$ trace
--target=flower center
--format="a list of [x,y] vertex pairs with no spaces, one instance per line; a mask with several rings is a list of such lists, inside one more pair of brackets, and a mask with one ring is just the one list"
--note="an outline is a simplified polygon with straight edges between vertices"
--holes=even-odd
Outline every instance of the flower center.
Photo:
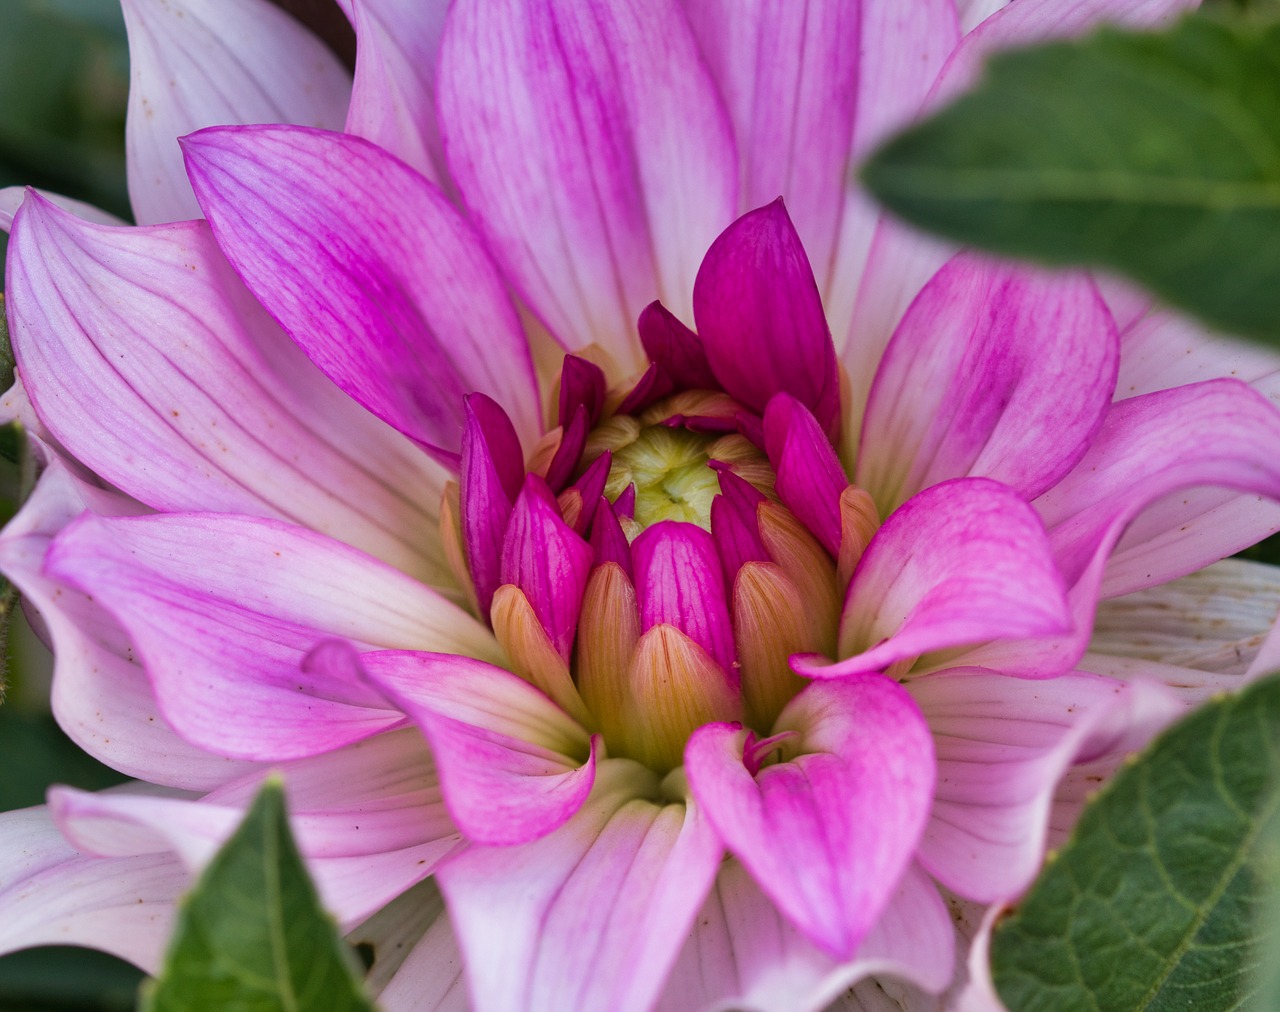
[[710,532],[712,502],[720,492],[718,476],[710,466],[712,446],[717,442],[717,437],[661,425],[651,425],[642,429],[634,441],[613,452],[610,472],[605,488],[605,496],[615,502],[631,484],[635,486],[634,520],[641,530],[664,520],[689,522]]

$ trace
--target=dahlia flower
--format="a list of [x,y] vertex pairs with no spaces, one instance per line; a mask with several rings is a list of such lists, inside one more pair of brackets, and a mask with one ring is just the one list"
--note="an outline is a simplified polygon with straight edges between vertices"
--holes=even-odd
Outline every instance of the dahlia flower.
[[1084,275],[1049,275],[942,248],[881,219],[848,178],[868,145],[968,79],[985,49],[1114,17],[1143,24],[1187,5],[1171,1],[772,4],[478,0],[349,3],[360,46],[354,81],[301,28],[258,0],[124,0],[135,64],[128,148],[137,228],[31,192],[13,217],[6,287],[20,381],[5,402],[36,438],[46,465],[36,493],[0,539],[0,562],[36,612],[58,655],[52,703],[63,728],[86,749],[139,782],[101,795],[55,788],[46,807],[0,816],[0,948],[71,941],[157,968],[175,899],[235,825],[269,769],[283,771],[296,834],[323,898],[352,940],[372,947],[369,987],[385,1008],[931,1008],[987,1002],[963,961],[985,908],[1020,894],[1091,785],[1190,701],[1273,661],[1260,618],[1227,592],[1272,580],[1243,564],[1209,565],[1278,528],[1280,417],[1275,359],[1204,334]]

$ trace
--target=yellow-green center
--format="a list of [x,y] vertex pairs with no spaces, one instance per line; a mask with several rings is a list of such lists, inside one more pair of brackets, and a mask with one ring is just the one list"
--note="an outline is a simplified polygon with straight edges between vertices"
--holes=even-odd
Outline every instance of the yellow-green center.
[[642,429],[635,440],[614,451],[610,473],[604,494],[613,501],[633,482],[636,488],[635,521],[643,528],[664,520],[685,521],[709,530],[712,501],[720,490],[716,472],[707,466],[710,459],[709,450],[718,437],[660,425],[651,425]]

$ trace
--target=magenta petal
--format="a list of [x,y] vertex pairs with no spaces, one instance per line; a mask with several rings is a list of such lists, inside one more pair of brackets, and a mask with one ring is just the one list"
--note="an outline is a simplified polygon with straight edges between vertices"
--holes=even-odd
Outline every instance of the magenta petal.
[[969,475],[998,479],[1031,499],[1065,474],[1085,452],[1114,394],[1119,342],[1111,315],[1090,278],[1082,276],[1045,275],[995,264],[968,252],[954,257],[929,281],[907,311],[888,346],[871,389],[858,457],[856,480],[887,514],[920,489],[947,479]]
[[816,944],[835,958],[850,958],[880,916],[912,858],[929,812],[934,782],[933,748],[928,726],[911,698],[894,681],[873,673],[809,686],[785,708],[773,731],[797,731],[801,736],[796,757],[764,768],[753,778],[743,762],[743,748],[750,733],[728,724],[708,724],[694,733],[686,748],[686,769],[691,789],[718,833],[783,913]]
[[580,727],[539,690],[509,671],[466,657],[443,654],[391,651],[362,655],[361,661],[371,683],[401,706],[422,729],[432,747],[449,812],[468,839],[495,844],[526,843],[541,838],[572,817],[590,793],[596,772],[596,747]]
[[596,459],[570,488],[578,493],[582,500],[582,508],[574,527],[575,531],[584,536],[592,527],[596,511],[602,500],[610,469],[612,455],[610,451],[606,451]]
[[592,427],[599,421],[606,392],[606,379],[602,370],[592,362],[574,355],[566,355],[562,363],[558,413],[559,424],[564,427],[571,421],[579,406],[585,406],[589,423]]
[[852,577],[845,600],[840,633],[840,656],[848,658],[828,667],[806,659],[798,663],[806,675],[831,677],[862,671],[882,670],[932,651],[993,640],[1010,641],[1068,632],[1073,626],[1062,577],[1055,564],[1042,523],[1025,501],[1001,484],[985,479],[958,479],[925,489],[891,515],[873,538]]
[[661,366],[651,362],[646,370],[617,408],[616,414],[637,414],[672,392],[675,384]]
[[212,128],[184,140],[190,178],[222,249],[260,301],[319,367],[361,404],[448,461],[458,451],[465,422],[462,396],[475,390],[487,394],[504,407],[521,433],[540,432],[536,379],[520,325],[493,264],[471,228],[426,179],[371,144],[356,137],[290,127]]
[[567,1009],[607,1009],[611,1012],[649,1012],[721,864],[722,848],[696,804],[656,804],[657,778],[630,760],[601,761],[594,792],[574,818],[545,838],[519,848],[472,847],[437,873],[464,954],[472,1000],[478,1009],[523,1009],[529,1012],[563,1012]]
[[785,393],[772,398],[764,415],[764,440],[767,453],[776,473],[776,490],[783,502],[809,529],[834,558],[839,553],[841,534],[840,497],[849,483],[834,449],[813,415],[800,403]]
[[655,301],[646,306],[638,320],[639,335],[648,358],[670,378],[678,389],[716,389],[719,385],[711,369],[702,340],[659,302]]
[[574,410],[570,423],[562,432],[560,443],[547,469],[546,476],[546,483],[553,492],[558,493],[563,490],[580,461],[590,428],[588,409],[586,405],[579,403]]
[[487,615],[494,594],[501,582],[501,563],[502,547],[514,501],[518,495],[525,474],[520,443],[509,418],[500,406],[481,393],[466,397],[467,420],[462,442],[460,490],[462,509],[462,527],[470,573],[475,588],[481,615]]
[[449,164],[464,200],[521,296],[568,350],[596,343],[610,354],[623,374],[643,366],[635,331],[638,314],[656,296],[686,320],[690,318],[690,287],[701,255],[735,212],[737,169],[731,131],[678,2],[621,0],[604,6],[592,0],[471,0],[454,5],[446,24],[439,74],[439,106]]
[[775,393],[788,392],[813,412],[824,432],[833,439],[837,434],[840,408],[839,385],[834,349],[808,258],[780,199],[741,216],[715,240],[699,268],[694,290],[694,309],[698,328],[712,371],[727,393],[761,413]]
[[515,505],[503,548],[501,582],[514,585],[524,592],[552,643],[565,660],[569,659],[582,599],[593,560],[591,547],[562,520],[554,497],[540,477],[529,475]]
[[714,540],[708,532],[692,524],[664,520],[647,528],[636,538],[631,547],[643,630],[668,623],[702,646],[731,676],[734,671],[735,650],[722,570]]
[[629,579],[633,579],[633,574],[630,545],[619,521],[615,505],[602,497],[597,507],[591,533],[591,544],[595,557],[595,565],[602,565],[609,562],[618,563]]

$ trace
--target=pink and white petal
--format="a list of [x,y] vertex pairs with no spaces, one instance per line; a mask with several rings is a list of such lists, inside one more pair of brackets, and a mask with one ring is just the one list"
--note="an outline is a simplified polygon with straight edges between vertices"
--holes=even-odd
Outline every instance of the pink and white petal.
[[760,414],[776,394],[787,392],[813,413],[830,440],[838,435],[840,407],[839,379],[832,342],[807,256],[780,198],[741,216],[715,239],[698,270],[693,297],[698,331],[713,373],[730,395]]
[[708,724],[694,733],[685,749],[685,770],[692,791],[715,830],[787,918],[824,951],[836,959],[851,959],[888,903],[915,850],[929,810],[934,771],[930,733],[914,703],[896,683],[878,674],[862,674],[844,680],[811,684],[784,709],[774,728],[775,733],[796,732],[800,740],[784,744],[784,759],[753,774],[743,759],[750,733],[732,724]]
[[468,1006],[462,959],[443,898],[434,881],[428,880],[418,884],[378,912],[367,922],[347,935],[349,944],[371,946],[374,960],[364,982],[369,993],[386,1012],[466,1012]]
[[1165,584],[1099,603],[1090,644],[1091,652],[1153,661],[1164,664],[1236,676],[1244,675],[1255,660],[1280,611],[1280,568],[1237,559],[1229,559]]
[[1130,398],[1113,405],[1092,445],[1075,469],[1034,503],[1047,524],[1058,562],[1069,581],[1075,582],[1099,555],[1109,556],[1101,596],[1118,596],[1193,572],[1251,544],[1280,528],[1280,505],[1258,503],[1254,497],[1280,498],[1280,460],[1274,449],[1280,442],[1280,411],[1255,390],[1236,380],[1219,379]]
[[154,973],[160,968],[177,899],[190,885],[189,874],[175,857],[149,855],[112,859],[82,856],[64,840],[44,807],[0,813],[0,847],[7,856],[0,873],[0,953],[40,945],[81,945],[107,951]]
[[811,1012],[825,1009],[855,982],[874,976],[905,980],[935,994],[945,988],[951,977],[956,937],[949,914],[935,886],[914,862],[903,875],[889,904],[851,961],[836,961],[816,947],[777,910],[738,860],[725,862],[670,975],[658,1007],[671,1012],[703,1012],[710,1009],[737,1009],[761,1012],[782,1008]]
[[435,85],[439,47],[449,0],[351,0],[349,13],[355,26],[358,46],[355,73],[345,131],[366,138],[403,160],[445,190],[449,185],[436,118]]
[[437,872],[465,960],[472,1003],[479,1012],[514,1007],[558,1012],[565,1008],[604,1008],[626,1012],[651,1009],[713,882],[721,861],[721,846],[694,802],[661,804],[650,801],[658,787],[656,776],[629,760],[602,760],[592,796],[574,818],[542,840],[516,848],[475,846]]
[[873,538],[854,573],[845,598],[837,664],[814,658],[792,659],[798,670],[811,677],[833,677],[905,664],[929,652],[993,640],[1012,641],[1066,633],[1074,627],[1064,585],[1039,518],[1016,493],[989,479],[967,478],[940,483],[919,493],[890,516]]
[[313,755],[370,735],[400,722],[404,717],[350,670],[309,657],[317,643],[337,637],[367,648],[444,648],[479,656],[501,657],[491,634],[453,604],[395,570],[340,543],[277,521],[225,515],[171,515],[111,520],[86,517],[67,528],[54,543],[45,566],[47,573],[104,603],[129,634],[152,680],[163,715],[187,740],[226,756],[268,761]]
[[[895,0],[862,0],[861,51],[857,89],[858,97],[851,148],[846,173],[846,179],[873,147],[916,115],[945,60],[960,39],[953,0],[920,0],[906,5]],[[849,332],[861,279],[867,267],[880,209],[858,186],[842,186],[838,236],[828,264],[811,252],[829,323],[839,346]]]
[[983,61],[998,49],[1014,46],[1026,46],[1043,40],[1080,35],[1104,21],[1138,29],[1155,27],[1199,6],[1200,0],[1075,0],[1067,4],[1058,0],[1020,0],[1016,3],[1007,3],[967,33],[946,64],[930,97],[930,103],[941,103],[953,98],[976,81]]
[[535,686],[509,671],[466,657],[435,653],[386,651],[365,655],[361,660],[370,683],[398,704],[419,725],[433,749],[448,810],[468,839],[489,844],[525,844],[544,837],[571,818],[587,798],[596,775],[597,742]]
[[[352,757],[352,748],[285,765],[280,771],[286,782],[292,828],[325,904],[345,926],[356,925],[422,879],[465,844],[445,812],[434,773],[419,735],[408,729],[364,744],[366,755]],[[197,800],[113,791],[94,794],[56,787],[50,794],[50,810],[67,839],[80,851],[113,857],[174,852],[193,875],[199,872],[240,823],[264,776],[257,773],[211,796]],[[334,792],[328,797],[316,781],[325,779]],[[288,789],[295,778],[303,782],[299,791]]]
[[907,311],[885,353],[872,386],[858,454],[856,483],[871,493],[885,515],[921,489],[949,478],[971,475],[998,479],[1028,498],[1041,494],[1082,457],[1112,400],[1118,359],[1118,337],[1109,311],[1088,276],[1046,276],[962,252],[932,278]]
[[82,749],[121,772],[155,783],[190,789],[209,789],[246,772],[252,765],[209,753],[179,737],[161,713],[150,682],[126,633],[96,600],[51,579],[43,573],[44,559],[52,537],[84,509],[84,502],[62,463],[55,458],[48,464],[32,496],[0,536],[0,567],[19,589],[27,603],[35,607],[54,648],[55,662],[51,704],[60,726]]
[[1251,384],[1275,403],[1280,404],[1280,355],[1263,345],[1207,331],[1194,321],[1167,311],[1158,311],[1144,317],[1121,334],[1121,361],[1116,397],[1123,398],[1220,377],[1232,377]]
[[122,0],[129,41],[132,76],[126,125],[126,149],[131,203],[138,223],[149,224],[201,217],[188,183],[177,138],[214,124],[289,123],[339,130],[345,118],[352,87],[349,75],[327,46],[268,0]]
[[[108,225],[122,225],[126,223],[114,215],[99,209],[93,205],[48,191],[37,189],[33,191],[45,200],[87,221]],[[22,186],[0,187],[0,231],[9,232],[13,219],[29,192],[29,188]]]
[[468,208],[520,294],[563,346],[574,351],[595,343],[609,353],[617,368],[612,380],[644,367],[635,324],[642,309],[656,298],[687,324],[692,321],[692,283],[704,252],[733,217],[737,203],[737,164],[731,128],[678,3],[669,0],[646,3],[628,0],[603,5],[584,0],[528,4],[514,0],[469,0],[455,4],[446,23],[439,75],[439,109],[449,165]]
[[1032,882],[1043,861],[1052,803],[1059,781],[1071,765],[1115,750],[1136,748],[1184,711],[1183,703],[1154,683],[1127,683],[1075,671],[1047,680],[1026,680],[979,668],[950,669],[913,680],[905,686],[927,718],[937,752],[937,785],[933,808],[918,853],[920,862],[943,886],[966,898],[986,903],[1016,897]]
[[840,0],[836,2],[744,5],[723,0],[700,0],[686,5],[691,26],[725,99],[737,136],[741,179],[740,205],[749,208],[762,206],[783,195],[822,291],[832,287],[828,274],[839,229],[859,99],[860,66],[868,50],[861,45],[862,3],[858,0]]
[[107,480],[155,509],[167,511],[202,509],[280,517],[344,539],[413,573],[448,584],[450,580],[437,539],[422,534],[434,529],[444,476],[414,445],[358,407],[316,369],[256,303],[222,256],[203,221],[125,230],[87,223],[36,198],[25,203],[14,228],[9,266],[14,348],[26,391],[43,424],[67,451]]
[[221,248],[258,299],[311,358],[339,386],[376,415],[455,465],[465,423],[463,397],[470,392],[486,393],[504,407],[519,432],[531,438],[541,431],[537,383],[523,332],[497,271],[472,228],[434,187],[413,169],[361,138],[294,127],[213,128],[183,140],[191,181]]

